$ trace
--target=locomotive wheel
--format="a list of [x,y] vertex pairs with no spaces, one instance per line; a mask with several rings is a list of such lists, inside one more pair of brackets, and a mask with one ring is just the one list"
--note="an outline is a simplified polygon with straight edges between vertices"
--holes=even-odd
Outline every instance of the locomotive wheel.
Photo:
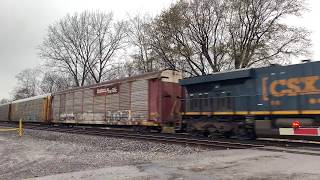
[[249,129],[244,127],[244,126],[240,127],[239,127],[236,132],[236,136],[240,139],[255,139],[255,134],[253,129]]
[[203,134],[205,137],[215,138],[219,138],[219,137],[223,136],[215,126],[210,126],[208,127],[207,127]]

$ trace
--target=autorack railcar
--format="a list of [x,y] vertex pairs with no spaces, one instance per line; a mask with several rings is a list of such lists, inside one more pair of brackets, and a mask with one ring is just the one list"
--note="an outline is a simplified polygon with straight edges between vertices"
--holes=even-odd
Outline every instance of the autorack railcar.
[[189,132],[201,133],[208,135],[245,136],[251,137],[255,136],[262,137],[291,137],[303,138],[318,139],[320,122],[320,62],[311,62],[301,64],[282,66],[278,65],[274,66],[252,69],[244,69],[227,72],[216,73],[209,75],[190,78],[181,80],[180,84],[186,88],[186,99],[183,100],[184,107],[182,111],[184,126]]
[[176,122],[180,116],[180,101],[183,91],[178,83],[182,76],[180,72],[169,70],[162,70],[162,71],[147,73],[141,75],[115,80],[108,81],[97,84],[65,90],[52,94],[48,94],[19,100],[6,104],[0,106],[0,119],[3,121],[18,121],[21,119],[26,122],[57,124],[100,125],[127,127],[132,127],[147,130],[153,129],[160,130],[164,127],[175,127]]
[[42,95],[14,101],[10,103],[9,120],[12,121],[18,121],[21,119],[25,122],[41,122],[48,123],[50,120],[50,102],[51,95],[49,94],[44,94],[46,95]]
[[10,109],[10,103],[4,103],[6,104],[1,104],[0,107],[0,121],[9,121],[9,117],[10,113],[9,115]]
[[52,123],[90,124],[117,126],[121,126],[142,127],[146,129],[155,129],[160,130],[164,126],[169,126],[173,127],[175,125],[176,117],[180,115],[180,108],[178,99],[182,96],[182,92],[181,87],[178,83],[182,77],[180,72],[169,70],[147,73],[142,75],[104,82],[88,86],[76,88],[55,93],[52,96]]

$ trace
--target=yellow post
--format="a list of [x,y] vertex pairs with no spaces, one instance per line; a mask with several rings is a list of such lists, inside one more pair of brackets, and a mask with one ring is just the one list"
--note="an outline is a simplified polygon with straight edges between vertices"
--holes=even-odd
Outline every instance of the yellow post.
[[19,122],[19,127],[18,131],[20,138],[23,134],[23,130],[22,119],[20,119]]
[[19,127],[17,128],[0,128],[0,132],[6,132],[13,131],[17,131],[20,137],[23,135],[23,126],[22,119],[20,119],[19,122]]

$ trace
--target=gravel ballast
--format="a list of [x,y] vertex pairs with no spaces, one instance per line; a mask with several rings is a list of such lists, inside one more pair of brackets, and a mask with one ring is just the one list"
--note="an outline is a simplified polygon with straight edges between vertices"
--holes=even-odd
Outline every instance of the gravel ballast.
[[138,165],[111,167],[94,170],[83,171],[56,175],[33,179],[31,180],[69,180],[73,179],[80,180],[163,180],[320,180],[320,174],[319,164],[320,156],[301,155],[275,152],[260,151],[255,150],[244,149],[242,150],[221,150],[204,152],[180,156],[173,160],[157,160],[150,163],[138,164]]
[[205,150],[194,147],[145,141],[140,141],[129,139],[95,136],[82,135],[45,131],[27,130],[22,138],[18,137],[14,132],[0,133],[0,179],[18,179],[44,176],[48,175],[106,167],[111,166],[133,165],[145,163],[155,160],[167,160],[175,158],[176,156],[199,152]]
[[41,131],[27,130],[23,137],[19,138],[16,133],[0,133],[0,179],[11,179],[54,180],[71,180],[75,179],[86,180],[161,180],[192,180],[196,179],[207,180],[231,180],[235,179],[246,180],[276,180],[280,179],[291,180],[316,180],[320,179],[320,156],[265,151],[249,149],[235,150],[214,150],[202,149],[190,146],[177,145],[117,138],[80,135],[52,132]]

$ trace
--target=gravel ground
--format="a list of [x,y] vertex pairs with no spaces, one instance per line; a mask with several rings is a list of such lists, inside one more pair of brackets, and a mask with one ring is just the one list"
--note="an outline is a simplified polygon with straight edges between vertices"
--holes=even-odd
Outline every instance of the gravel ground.
[[175,158],[176,156],[199,152],[205,150],[194,147],[183,146],[132,140],[115,138],[80,135],[41,131],[30,130],[26,130],[25,134],[21,139],[13,132],[0,133],[0,179],[17,179],[37,177],[68,172],[78,171],[112,166],[135,165],[150,162],[154,160],[167,160]]
[[145,163],[136,165],[111,167],[102,169],[62,174],[33,179],[34,180],[71,180],[75,179],[80,180],[152,180],[237,180],[320,180],[320,156],[301,155],[275,152],[271,152],[252,150],[218,150],[216,151],[204,152],[185,155],[169,160],[157,160],[150,163]]
[[155,179],[160,180],[192,180],[196,179],[213,180],[231,180],[235,179],[246,180],[276,180],[280,179],[291,180],[316,180],[320,179],[320,156],[316,156],[265,151],[251,150],[218,150],[212,151],[185,146],[164,144],[151,142],[146,142],[123,139],[68,134],[40,131],[35,131],[27,130],[26,135],[19,139],[16,134],[10,133],[0,133],[0,179],[20,179],[29,178],[33,180],[71,180],[75,179],[86,180],[151,180]]

